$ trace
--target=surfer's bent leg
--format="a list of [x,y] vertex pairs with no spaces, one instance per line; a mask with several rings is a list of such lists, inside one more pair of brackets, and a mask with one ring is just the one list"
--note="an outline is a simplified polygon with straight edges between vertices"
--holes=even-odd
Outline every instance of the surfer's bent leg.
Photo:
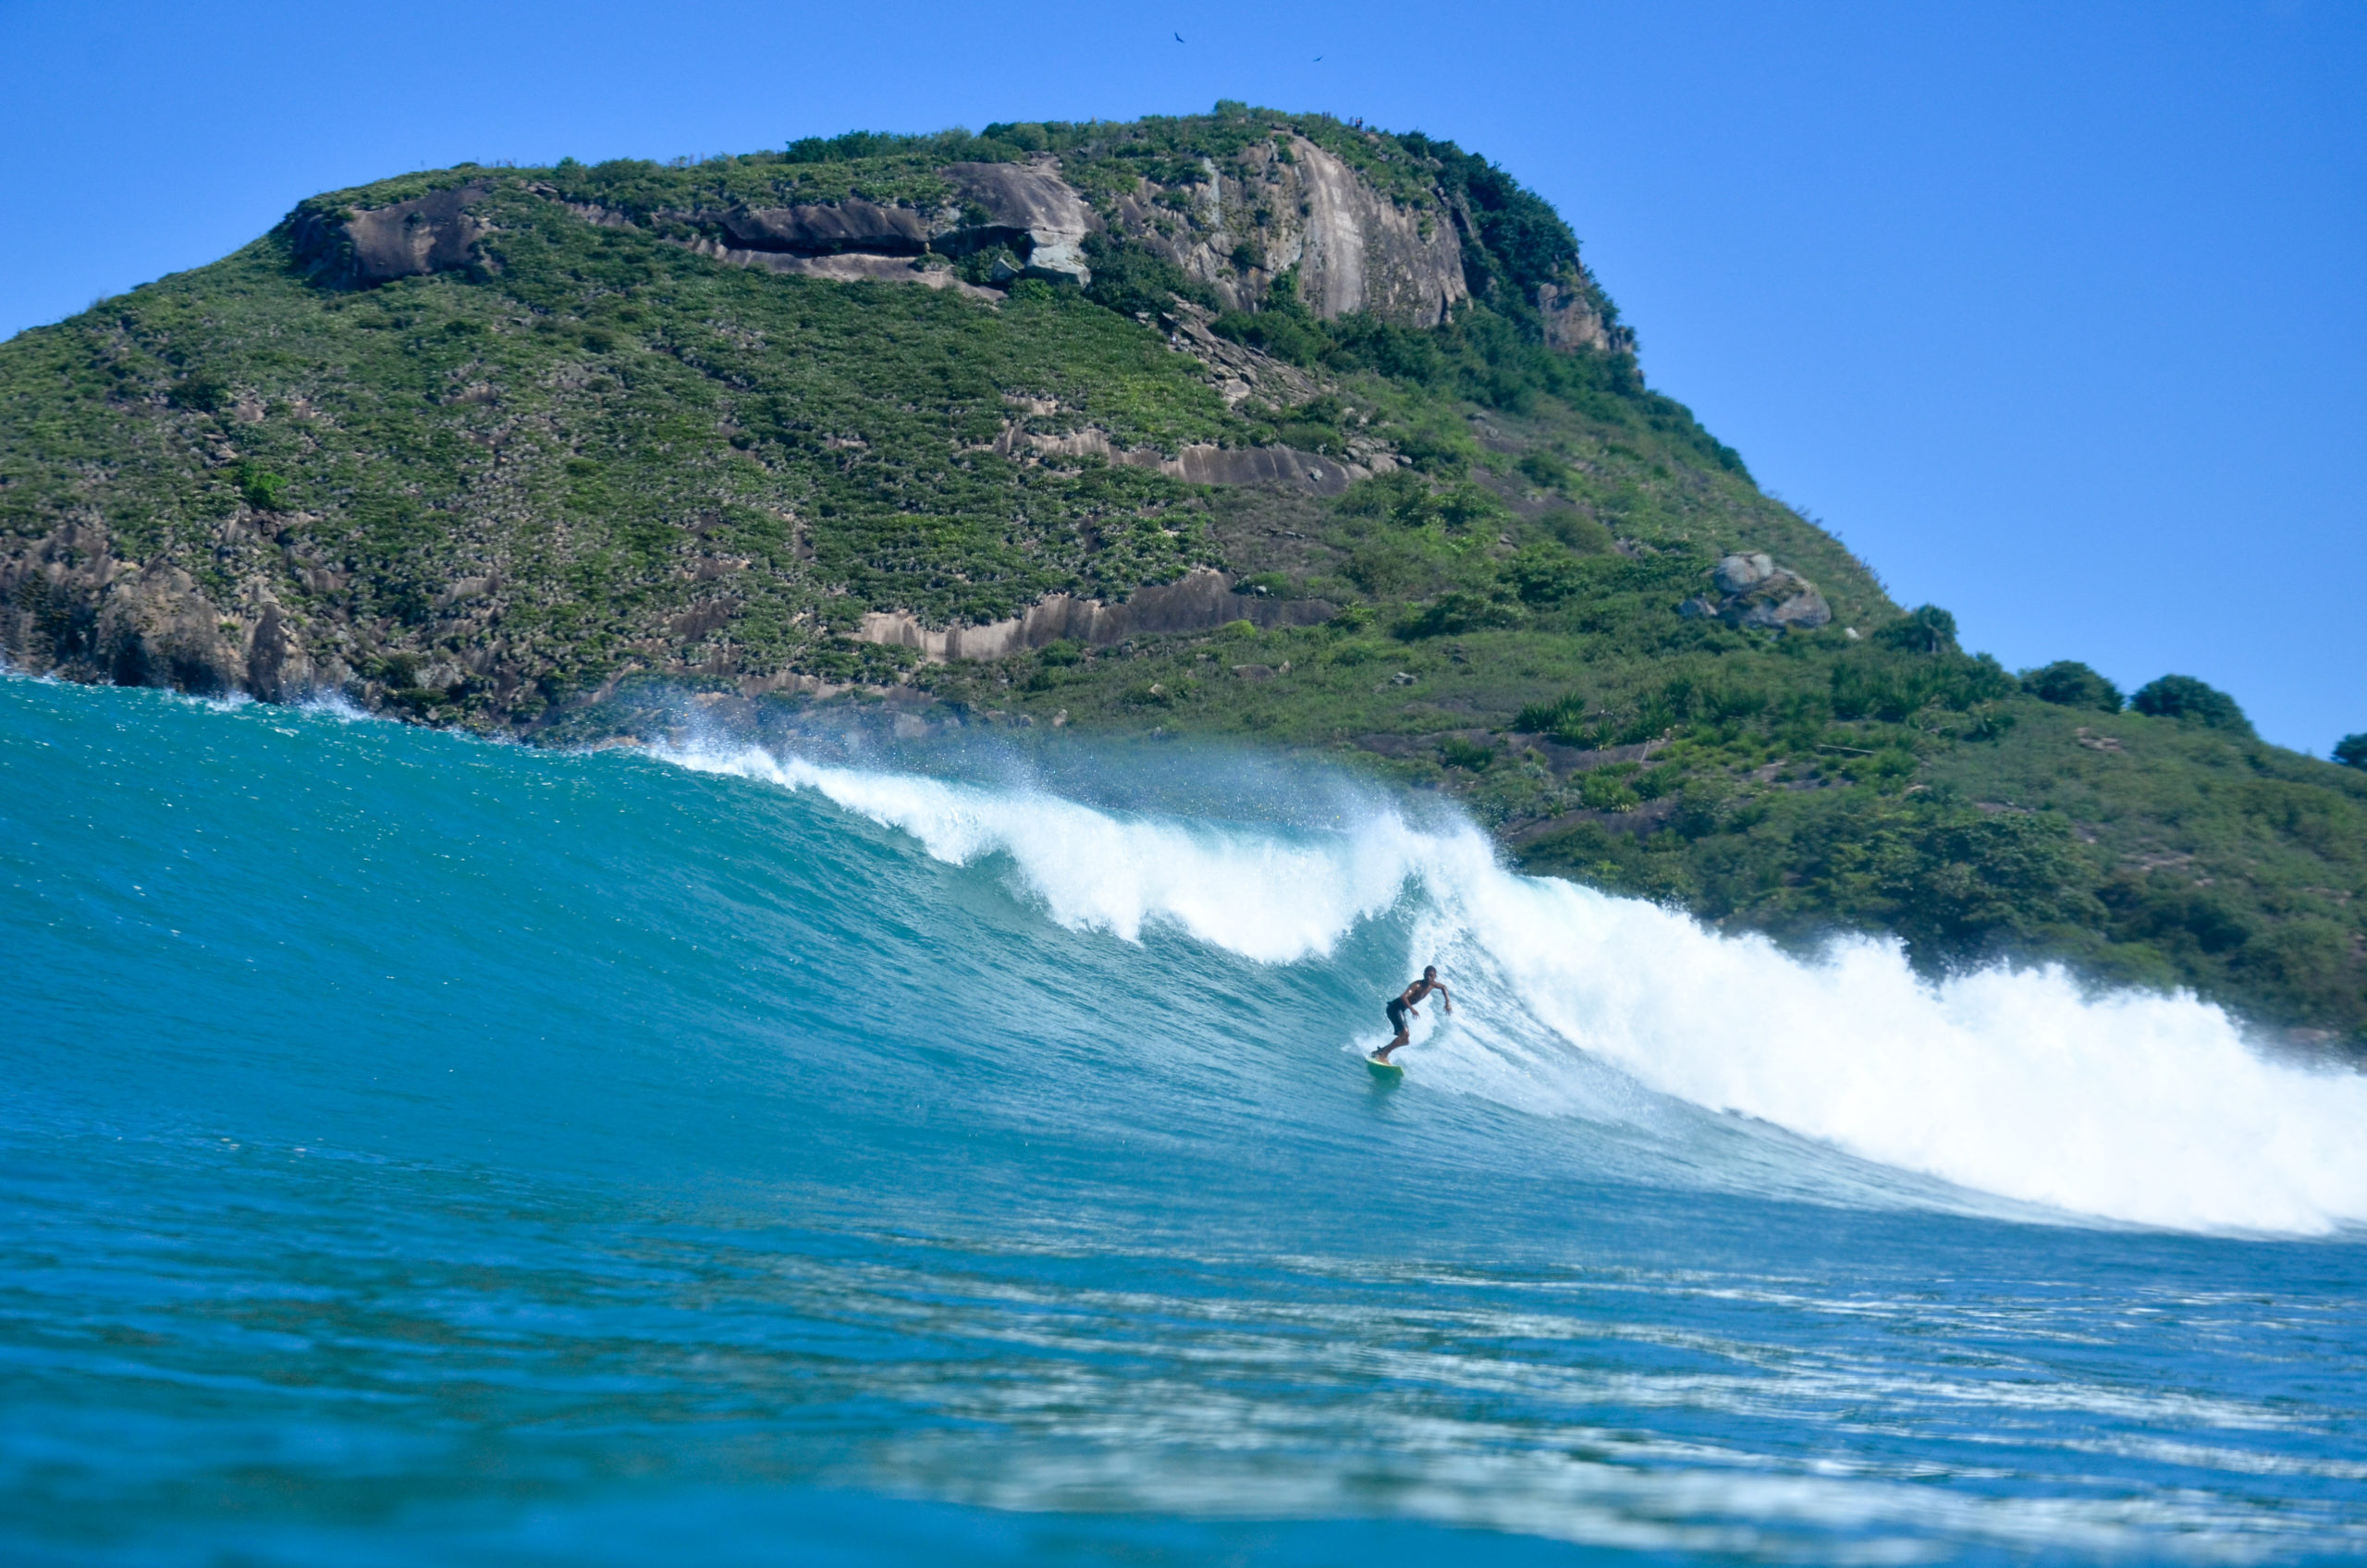
[[1394,1036],[1389,1043],[1373,1053],[1372,1060],[1385,1062],[1393,1050],[1405,1045],[1409,1037],[1409,1025],[1406,1007],[1402,998],[1393,998],[1386,1004],[1385,1014],[1394,1032]]

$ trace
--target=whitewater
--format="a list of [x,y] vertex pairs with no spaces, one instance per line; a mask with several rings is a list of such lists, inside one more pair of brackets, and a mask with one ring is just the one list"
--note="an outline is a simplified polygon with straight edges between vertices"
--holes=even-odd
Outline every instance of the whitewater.
[[2285,1066],[2256,1053],[2226,1013],[2189,995],[2087,994],[2062,970],[1991,970],[1932,985],[1913,974],[1895,942],[1845,939],[1806,962],[1755,937],[1721,937],[1671,910],[1502,870],[1490,845],[1469,825],[1420,832],[1383,807],[1345,831],[1317,839],[1120,816],[1043,793],[822,766],[749,746],[659,745],[652,753],[681,766],[812,790],[850,811],[909,834],[938,859],[957,865],[1000,854],[1053,922],[1135,942],[1154,924],[1268,966],[1330,955],[1351,928],[1408,900],[1415,915],[1404,971],[1435,962],[1474,999],[1424,1080],[1539,1114],[1606,1114],[1580,1055],[1614,1066],[1644,1086],[1708,1110],[1754,1118],[1880,1163],[2013,1199],[2096,1217],[2181,1228],[2324,1233],[2367,1217],[2367,1078]]
[[[2345,1561],[2367,1552],[2367,1077],[2287,1056],[2194,997],[2093,988],[2054,968],[1920,978],[1890,942],[1846,938],[1807,955],[1563,881],[1518,876],[1454,813],[1269,758],[1179,747],[910,745],[821,728],[558,753],[407,729],[333,707],[290,709],[0,679],[0,1550],[26,1562],[715,1562]],[[1366,1073],[1386,998],[1431,962],[1457,1008],[1425,1007],[1398,1085]]]

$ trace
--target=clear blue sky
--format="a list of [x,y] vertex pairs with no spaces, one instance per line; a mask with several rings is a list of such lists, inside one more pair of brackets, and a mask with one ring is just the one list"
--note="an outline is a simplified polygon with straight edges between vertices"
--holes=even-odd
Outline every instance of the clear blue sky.
[[1646,374],[1744,454],[1763,484],[1841,533],[1902,599],[1953,608],[1969,643],[2016,667],[2078,656],[2129,687],[2173,669],[2232,690],[2271,739],[2317,752],[2367,722],[2367,6],[2352,0],[2234,0],[2218,5],[1209,4],[1119,7],[744,4],[120,4],[0,0],[0,334],[55,319],[141,281],[207,262],[259,234],[303,195],[420,166],[750,151],[803,134],[1204,110],[1221,95],[1449,136],[1492,157],[1559,205],[1640,336]]

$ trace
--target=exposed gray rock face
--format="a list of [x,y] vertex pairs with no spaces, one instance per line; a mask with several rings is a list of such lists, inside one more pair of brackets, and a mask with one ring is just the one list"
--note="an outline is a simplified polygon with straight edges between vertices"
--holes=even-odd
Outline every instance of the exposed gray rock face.
[[1545,341],[1550,347],[1565,350],[1587,349],[1604,351],[1630,351],[1634,346],[1633,333],[1625,327],[1607,325],[1587,294],[1580,288],[1549,283],[1539,285],[1537,301],[1542,320]]
[[1182,447],[1175,459],[1159,462],[1157,466],[1189,483],[1222,485],[1269,484],[1305,489],[1322,496],[1342,496],[1355,479],[1368,476],[1370,471],[1360,465],[1343,464],[1325,457],[1284,447],[1229,448],[1202,445]]
[[11,557],[0,557],[0,647],[36,671],[55,670],[75,680],[105,680],[96,659],[98,609],[107,590],[118,578],[129,576],[137,568],[113,556],[106,527],[92,515],[66,520],[31,545]]
[[1244,153],[1252,178],[1229,178],[1206,162],[1200,183],[1166,189],[1147,182],[1117,203],[1117,225],[1131,238],[1166,255],[1189,275],[1208,284],[1229,308],[1248,308],[1263,301],[1276,278],[1295,266],[1300,300],[1325,319],[1363,309],[1403,325],[1436,325],[1469,291],[1462,267],[1460,239],[1449,213],[1402,208],[1369,186],[1338,158],[1300,136],[1285,134],[1273,142],[1254,144]]
[[225,633],[223,613],[196,586],[188,573],[173,566],[150,566],[106,594],[97,614],[95,655],[116,685],[166,686],[202,694],[226,692],[242,687],[245,663],[236,643]]
[[1210,328],[1211,313],[1179,298],[1158,321],[1169,334],[1170,346],[1200,361],[1229,407],[1254,394],[1279,406],[1296,405],[1318,395],[1321,386],[1305,371],[1248,347],[1217,336]]
[[95,521],[74,520],[61,524],[29,550],[0,560],[0,644],[34,669],[76,680],[171,688],[204,694],[243,691],[268,701],[290,701],[344,678],[344,670],[316,671],[296,626],[267,583],[254,580],[239,584],[231,604],[216,604],[178,567],[123,560],[114,555],[106,529]]
[[949,288],[987,302],[1000,302],[1002,294],[964,282],[941,262],[930,266],[921,258],[858,252],[808,256],[783,252],[733,248],[702,237],[681,242],[690,251],[735,265],[756,268],[783,275],[816,277],[840,282],[903,282],[936,288]]
[[[779,272],[846,279],[916,281],[943,288],[954,280],[910,266],[912,259],[930,252],[950,258],[1000,250],[1013,258],[994,269],[998,283],[1031,276],[1087,286],[1092,281],[1082,241],[1100,222],[1077,192],[1060,178],[1055,165],[1046,161],[1031,164],[959,164],[938,171],[954,188],[954,201],[936,211],[850,199],[834,202],[657,214],[705,228],[709,237],[689,241],[692,249],[742,264],[761,264]],[[637,227],[626,214],[570,204],[570,211],[605,227]],[[843,263],[828,270],[793,263],[826,260]]]
[[1831,609],[1818,590],[1789,573],[1791,590],[1772,592],[1739,605],[1739,619],[1742,625],[1776,630],[1812,630],[1829,623],[1833,618]]
[[938,250],[963,253],[998,245],[1011,249],[1022,262],[1021,275],[1089,285],[1091,275],[1081,246],[1086,234],[1100,225],[1086,202],[1059,176],[1057,165],[1048,160],[1030,164],[957,164],[942,169],[964,204],[983,211],[987,221],[950,229],[934,241]]
[[883,255],[917,256],[928,249],[932,227],[927,215],[914,208],[880,205],[856,198],[840,202],[760,209],[742,209],[723,214],[720,224],[735,248],[813,256],[859,251]]
[[1723,557],[1711,573],[1716,594],[1699,594],[1677,606],[1678,613],[1689,619],[1720,619],[1731,625],[1773,630],[1810,630],[1831,622],[1831,609],[1815,586],[1788,570],[1777,566],[1764,553],[1736,553]]
[[1089,428],[1062,435],[1028,434],[1008,426],[994,446],[1004,456],[1099,457],[1114,464],[1154,469],[1191,484],[1220,485],[1274,484],[1329,496],[1342,496],[1354,482],[1394,466],[1394,460],[1377,454],[1373,465],[1344,463],[1319,455],[1281,447],[1231,448],[1207,444],[1184,445],[1172,457],[1154,448],[1116,447],[1103,430]]
[[1727,594],[1739,594],[1772,578],[1776,570],[1771,557],[1762,553],[1729,555],[1722,559],[1712,572],[1712,580],[1721,592]]
[[400,278],[470,265],[476,244],[492,227],[466,209],[490,192],[490,182],[479,180],[388,206],[344,214],[310,214],[297,222],[293,234],[297,257],[315,276],[343,287],[369,287]]
[[[1303,299],[1319,315],[1328,318],[1360,310],[1409,325],[1437,325],[1456,301],[1468,297],[1458,238],[1443,215],[1429,220],[1429,234],[1423,236],[1424,216],[1386,201],[1330,153],[1301,138],[1294,138],[1294,154],[1309,209],[1300,258]],[[1280,253],[1286,258],[1290,247],[1285,239]]]
[[265,702],[297,701],[334,680],[323,682],[303,648],[300,631],[275,597],[266,592],[260,595],[259,612],[247,631],[245,655],[246,690]]
[[1057,594],[1030,606],[1019,617],[978,626],[929,630],[909,612],[874,612],[865,615],[854,635],[860,641],[919,650],[929,662],[998,657],[1023,649],[1041,647],[1063,637],[1102,646],[1132,636],[1201,631],[1245,619],[1261,627],[1318,625],[1338,612],[1336,606],[1321,600],[1283,600],[1233,593],[1230,576],[1203,567],[1173,583],[1141,588],[1119,605]]

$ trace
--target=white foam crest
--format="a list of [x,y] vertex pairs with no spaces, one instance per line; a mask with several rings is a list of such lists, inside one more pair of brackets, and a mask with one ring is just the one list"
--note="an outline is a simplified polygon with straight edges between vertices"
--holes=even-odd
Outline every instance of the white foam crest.
[[1807,962],[1756,937],[1720,935],[1662,907],[1505,871],[1475,828],[1423,832],[1384,815],[1328,840],[1113,815],[1040,793],[778,759],[757,749],[658,749],[656,755],[687,767],[816,790],[844,808],[914,835],[935,858],[958,864],[1004,852],[1057,922],[1133,939],[1159,923],[1258,962],[1282,963],[1327,954],[1357,922],[1387,912],[1412,882],[1427,893],[1410,944],[1409,963],[1438,962],[1456,992],[1458,1028],[1417,1036],[1425,1080],[1539,1114],[1650,1122],[1656,1115],[1598,1064],[1704,1109],[1756,1119],[1878,1163],[2016,1201],[2124,1221],[2183,1230],[2320,1234],[2367,1221],[2367,1076],[2307,1070],[2257,1055],[2224,1011],[2187,995],[2087,994],[2061,971],[1993,969],[1935,985],[1917,977],[1893,942],[1845,940]]
[[1711,1109],[1757,1118],[1880,1163],[2029,1203],[2172,1229],[2319,1234],[2367,1219],[2367,1149],[2354,1133],[2367,1120],[2367,1077],[2306,1070],[2256,1055],[2224,1011],[2191,998],[2130,991],[2090,996],[2060,970],[1992,969],[1933,985],[1916,976],[1895,943],[1859,939],[1834,943],[1821,962],[1800,962],[1760,937],[1720,936],[1674,913],[1563,883],[1495,872],[1445,887],[1415,937],[1478,997],[1491,989],[1559,1035],[1661,1091]]
[[[1072,930],[1100,929],[1136,942],[1147,925],[1163,925],[1257,962],[1289,962],[1325,954],[1359,921],[1388,910],[1436,840],[1383,817],[1335,840],[1293,842],[1278,836],[1113,815],[1056,797],[779,758],[755,748],[657,747],[653,754],[685,767],[815,790],[847,810],[911,834],[938,860],[961,865],[992,853],[1007,854],[1054,920]],[[1474,835],[1471,844],[1484,862],[1486,851]]]

